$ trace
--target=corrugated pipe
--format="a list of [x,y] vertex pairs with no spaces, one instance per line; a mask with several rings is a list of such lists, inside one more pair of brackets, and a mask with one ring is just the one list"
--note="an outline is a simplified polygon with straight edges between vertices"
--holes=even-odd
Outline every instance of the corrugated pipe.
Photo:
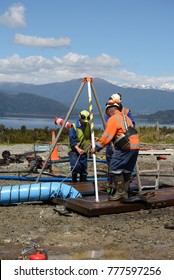
[[81,198],[82,196],[77,190],[69,185],[54,182],[52,183],[40,183],[21,185],[10,186],[6,186],[0,187],[0,205],[10,205],[22,202],[39,201],[43,201],[48,200],[54,198],[63,198],[61,199],[70,198]]

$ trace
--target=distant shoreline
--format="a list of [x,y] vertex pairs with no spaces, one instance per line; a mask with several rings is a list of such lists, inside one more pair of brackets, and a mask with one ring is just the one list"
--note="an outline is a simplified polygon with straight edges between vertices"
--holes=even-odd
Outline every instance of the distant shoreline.
[[[17,118],[49,118],[51,119],[56,117],[56,115],[39,114],[30,114],[14,113],[6,113],[2,115],[1,113],[0,118],[14,118],[12,117]],[[72,117],[76,117],[79,115],[75,114],[71,114]]]
[[[56,125],[55,126],[54,120],[56,116],[52,116],[46,117],[36,115],[38,116],[36,117],[32,116],[22,117],[21,115],[17,117],[14,116],[12,117],[3,116],[5,117],[0,116],[0,125],[4,125],[7,128],[19,129],[23,126],[25,125],[28,129],[43,128],[48,127],[51,129],[58,129],[61,127]],[[166,123],[162,124],[155,121],[154,122],[143,119],[142,118],[140,119],[135,116],[135,122],[137,127],[140,126],[147,127],[151,126],[154,127],[158,125],[160,127],[167,127],[174,128],[174,124],[172,123]],[[94,127],[97,129],[103,129],[103,124],[101,118],[98,116],[94,115]],[[69,122],[73,122],[78,119],[78,115],[74,116],[70,115],[68,119]],[[58,115],[60,118],[65,119],[66,115]]]
[[[0,115],[0,122],[2,120],[10,118],[15,120],[16,119],[20,118],[29,119],[38,119],[38,120],[43,118],[44,119],[55,119],[56,115],[38,114],[27,114],[15,113],[11,113],[13,114],[8,114]],[[151,124],[163,126],[174,126],[174,122],[169,121],[165,120],[166,121],[160,120],[161,121],[150,119],[149,120],[148,115],[143,117],[144,116],[135,115],[134,118],[136,123],[138,123],[138,125],[141,125],[141,123],[146,123],[148,127],[150,123]],[[71,114],[68,120],[74,119],[78,118],[78,114]],[[57,114],[59,117],[65,119],[66,115],[67,114]],[[98,123],[99,118],[101,121],[100,115],[95,114]]]

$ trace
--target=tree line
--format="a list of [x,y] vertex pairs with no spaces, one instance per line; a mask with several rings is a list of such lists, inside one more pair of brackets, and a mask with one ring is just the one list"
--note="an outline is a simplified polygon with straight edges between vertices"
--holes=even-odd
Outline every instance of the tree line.
[[[0,124],[0,145],[21,144],[31,144],[40,141],[40,142],[51,143],[52,139],[52,133],[53,129],[50,129],[47,125],[43,128],[38,128],[32,129],[34,130],[28,129],[24,124],[20,129],[6,128],[4,125]],[[153,144],[159,143],[174,144],[174,130],[173,128],[169,128],[165,126],[160,128],[158,127],[154,127],[138,126],[137,129],[140,139],[141,142],[148,143],[155,143]],[[59,138],[59,142],[64,143],[68,143],[69,139],[68,137],[69,135],[69,131],[65,128],[64,128]],[[95,129],[95,137],[99,137],[103,134],[101,129]],[[55,132],[57,134],[59,130],[58,128]]]

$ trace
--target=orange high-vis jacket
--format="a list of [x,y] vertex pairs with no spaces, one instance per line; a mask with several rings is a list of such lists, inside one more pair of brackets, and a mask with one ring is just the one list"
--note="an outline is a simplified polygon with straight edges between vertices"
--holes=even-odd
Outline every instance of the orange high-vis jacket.
[[123,107],[121,111],[121,113],[126,115],[127,117],[130,110],[124,107]]
[[[124,119],[125,116],[126,122],[128,127],[130,126],[134,127],[133,126],[131,119],[118,110],[115,115],[111,116],[108,120],[106,124],[106,127],[101,137],[97,143],[96,144],[100,149],[104,148],[104,146],[108,145],[112,140],[116,141],[121,135],[125,133],[126,129]],[[139,150],[140,148],[140,141],[137,133],[129,137],[130,142],[130,146],[126,148],[126,147],[123,149],[135,150]]]

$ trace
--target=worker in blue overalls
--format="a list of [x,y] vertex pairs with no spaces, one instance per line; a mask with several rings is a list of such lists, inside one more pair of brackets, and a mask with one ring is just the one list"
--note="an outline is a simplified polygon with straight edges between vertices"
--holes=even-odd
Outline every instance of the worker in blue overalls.
[[80,182],[85,182],[87,179],[87,156],[88,152],[90,149],[91,135],[91,131],[89,123],[90,119],[90,115],[88,111],[84,110],[82,110],[79,115],[79,119],[74,123],[73,122],[69,132],[69,153],[70,165],[72,173],[72,182],[77,182],[77,177],[79,173],[80,176]]

